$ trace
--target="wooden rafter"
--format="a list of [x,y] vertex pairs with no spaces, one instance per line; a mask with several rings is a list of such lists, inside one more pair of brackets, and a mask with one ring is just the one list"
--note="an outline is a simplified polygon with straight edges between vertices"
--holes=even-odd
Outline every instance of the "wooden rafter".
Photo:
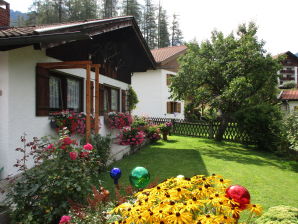
[[90,139],[91,129],[91,75],[91,69],[94,68],[95,70],[95,133],[99,133],[99,97],[100,99],[99,90],[99,70],[101,66],[98,64],[94,64],[93,65],[91,61],[68,61],[64,62],[57,62],[41,63],[37,63],[37,66],[40,67],[47,69],[72,69],[79,68],[86,69],[86,142],[88,143]]

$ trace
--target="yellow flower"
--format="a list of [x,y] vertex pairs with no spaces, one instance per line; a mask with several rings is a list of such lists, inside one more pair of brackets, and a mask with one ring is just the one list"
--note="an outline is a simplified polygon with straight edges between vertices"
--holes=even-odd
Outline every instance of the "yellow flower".
[[259,214],[260,216],[263,210],[261,206],[256,204],[248,204],[247,207],[250,212],[254,213],[259,216]]
[[185,210],[181,209],[182,210],[174,210],[170,215],[166,217],[167,223],[180,224],[189,223],[193,223],[192,214],[189,212]]

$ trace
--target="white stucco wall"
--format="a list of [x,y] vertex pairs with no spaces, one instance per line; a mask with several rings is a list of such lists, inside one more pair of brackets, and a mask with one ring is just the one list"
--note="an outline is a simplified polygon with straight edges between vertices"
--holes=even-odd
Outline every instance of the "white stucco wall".
[[[36,63],[41,62],[52,62],[57,60],[46,56],[44,51],[34,50],[32,46],[13,50],[6,52],[0,52],[0,89],[2,93],[0,97],[0,167],[4,166],[4,171],[2,174],[2,178],[9,174],[16,174],[18,170],[12,166],[15,163],[16,159],[21,157],[20,153],[15,151],[16,148],[22,146],[20,138],[25,132],[29,141],[34,137],[40,137],[51,134],[55,134],[49,125],[49,120],[47,116],[43,117],[39,117],[35,116],[35,73]],[[100,83],[108,84],[123,89],[128,89],[128,84],[104,76],[100,76]],[[85,77],[86,71],[82,69],[66,69],[68,70],[60,70],[80,77]],[[104,126],[103,121],[103,117],[101,117],[101,128],[100,133],[105,135],[109,132]],[[94,75],[92,72],[91,76],[94,81]]]
[[169,88],[167,85],[167,74],[171,74],[176,75],[176,73],[162,69],[155,70],[149,70],[145,72],[134,73],[132,77],[132,88],[136,91],[139,101],[136,108],[133,112],[134,115],[142,116],[157,117],[173,118],[177,118],[184,119],[184,104],[185,103],[181,102],[181,113],[173,114],[167,114],[167,102],[171,101],[170,96]]
[[[293,111],[298,112],[298,101],[288,101],[289,105],[289,107],[290,113],[295,112]],[[296,111],[295,109],[296,106]]]
[[[5,149],[8,148],[8,142],[9,138],[8,131],[8,119],[9,107],[8,102],[9,94],[8,85],[9,81],[8,68],[8,53],[6,52],[0,52],[0,119],[1,117],[0,124],[0,168],[3,167],[5,168],[9,166],[7,164],[8,158],[8,154]],[[4,176],[3,173],[0,177],[0,179]]]

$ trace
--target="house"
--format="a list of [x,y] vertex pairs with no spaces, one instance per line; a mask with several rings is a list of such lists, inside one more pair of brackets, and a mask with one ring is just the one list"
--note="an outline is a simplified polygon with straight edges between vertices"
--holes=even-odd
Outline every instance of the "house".
[[103,135],[108,133],[103,116],[105,112],[114,111],[126,111],[126,91],[131,83],[131,73],[144,72],[149,69],[154,69],[156,65],[153,57],[133,17],[129,16],[98,20],[91,20],[38,26],[18,27],[9,27],[9,4],[0,0],[0,117],[0,168],[5,167],[0,178],[10,174],[16,174],[17,170],[12,166],[20,155],[15,149],[21,146],[20,137],[26,132],[28,140],[34,137],[40,137],[54,133],[49,124],[49,112],[60,111],[64,109],[70,109],[77,112],[87,112],[87,131],[88,133],[88,118],[90,114],[94,114],[96,121],[101,123],[99,133]]
[[290,113],[294,112],[298,112],[298,90],[282,90],[278,98],[281,102],[281,109],[285,112]]
[[177,118],[184,119],[184,101],[174,101],[170,99],[170,94],[169,87],[171,83],[171,77],[175,76],[178,72],[179,66],[177,59],[186,52],[187,48],[186,46],[172,46],[174,47],[169,47],[157,49],[151,51],[157,64],[157,70],[149,70],[146,72],[138,72],[133,74],[132,79],[132,86],[136,92],[138,96],[140,102],[138,103],[136,108],[133,112],[134,115],[154,117]]
[[297,87],[298,81],[298,58],[296,55],[289,51],[282,53],[275,56],[273,57],[276,58],[280,56],[284,56],[284,60],[282,62],[283,68],[278,72],[279,76],[278,81],[278,85],[281,86],[288,82],[295,82]]

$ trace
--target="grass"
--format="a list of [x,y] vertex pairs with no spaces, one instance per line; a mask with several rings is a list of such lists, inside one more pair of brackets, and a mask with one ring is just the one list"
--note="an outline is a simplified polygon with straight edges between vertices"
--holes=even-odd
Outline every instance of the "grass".
[[[271,206],[282,205],[286,205],[298,207],[298,162],[285,160],[269,153],[256,151],[251,148],[234,143],[217,143],[212,140],[197,138],[174,136],[170,136],[168,142],[162,141],[146,147],[134,154],[111,165],[122,169],[122,176],[120,180],[121,185],[129,185],[128,177],[130,170],[137,166],[142,166],[147,168],[151,175],[151,181],[157,178],[161,181],[167,178],[181,174],[188,177],[198,174],[210,175],[214,173],[224,176],[224,178],[232,180],[232,184],[239,184],[244,186],[250,191],[252,203],[261,204],[266,211]],[[113,182],[106,171],[101,177],[104,186],[110,190],[113,189]]]

